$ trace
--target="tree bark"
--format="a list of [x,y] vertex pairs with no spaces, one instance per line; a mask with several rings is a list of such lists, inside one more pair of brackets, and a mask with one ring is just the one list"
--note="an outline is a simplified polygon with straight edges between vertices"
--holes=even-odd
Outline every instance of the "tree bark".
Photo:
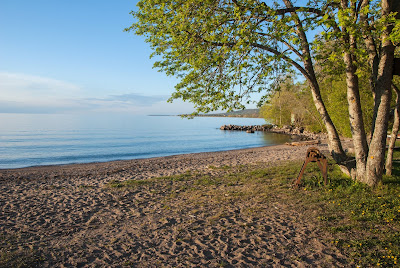
[[[362,32],[364,40],[368,54],[368,59],[371,69],[371,73],[369,78],[370,82],[371,91],[372,91],[374,98],[375,96],[375,88],[377,80],[379,63],[379,59],[378,52],[375,41],[370,30],[370,27],[368,21],[368,15],[362,12],[360,14],[360,20],[362,24]],[[361,9],[365,8],[370,4],[370,0],[363,0],[361,3]]]
[[[375,108],[376,106],[376,118],[370,145],[367,163],[366,177],[362,181],[371,186],[374,186],[381,183],[382,179],[385,155],[388,124],[390,109],[391,93],[392,75],[394,55],[394,46],[389,37],[393,27],[388,25],[382,35],[382,51],[379,63],[378,76],[376,87]],[[392,10],[392,0],[382,0],[382,16],[387,16]]]
[[399,129],[400,121],[400,92],[398,88],[394,85],[391,87],[395,90],[396,94],[396,106],[394,112],[394,119],[392,131],[391,136],[389,143],[387,155],[385,169],[386,167],[386,175],[392,175],[393,152],[394,150],[395,144]]
[[[361,108],[361,104],[358,75],[356,73],[357,69],[356,65],[357,59],[353,52],[357,50],[356,39],[344,25],[341,30],[342,34],[342,41],[345,45],[343,56],[343,58],[346,68],[345,73],[346,71],[347,96],[349,117],[350,124],[354,147],[356,164],[356,179],[361,180],[365,177],[367,157],[368,153],[368,147],[363,118],[363,113]],[[341,0],[341,7],[344,11],[349,5],[347,0]],[[352,17],[355,17],[355,7],[351,7],[353,12]]]
[[[296,24],[296,32],[299,37],[301,42],[302,54],[303,55],[302,60],[306,71],[308,75],[306,77],[310,86],[313,99],[315,106],[321,117],[323,121],[327,131],[328,135],[328,144],[329,150],[332,156],[337,163],[341,163],[345,161],[347,157],[344,151],[337,131],[323,102],[319,86],[316,75],[314,69],[308,41],[301,21],[298,16],[296,12],[291,12],[291,13],[295,20]],[[293,3],[289,0],[283,0],[287,8],[293,8]]]
[[[382,86],[378,81],[377,92],[377,98],[380,102],[377,113],[375,126],[374,133],[371,140],[367,163],[366,177],[361,181],[371,186],[374,186],[380,183],[382,179],[384,163],[386,147],[387,132],[388,126],[388,121],[390,110],[391,90],[381,90],[379,89],[385,85],[390,86],[388,83],[383,83],[386,81],[382,81]],[[386,79],[390,81],[391,83],[391,79]]]
[[328,136],[328,147],[331,154],[335,161],[340,164],[345,161],[347,157],[344,151],[337,131],[331,119],[322,99],[319,87],[317,83],[313,83],[309,82],[311,86],[311,90],[314,104],[322,119],[326,128]]
[[360,96],[359,92],[359,88],[358,77],[356,74],[356,68],[354,65],[352,57],[349,52],[344,52],[344,61],[346,65],[347,98],[349,107],[349,116],[352,135],[354,147],[356,163],[356,172],[357,180],[359,180],[365,176],[366,166],[366,161],[368,152],[368,148],[364,125],[362,113]]
[[[378,77],[379,59],[378,51],[376,43],[371,32],[371,28],[368,21],[368,15],[362,12],[361,11],[360,16],[361,28],[363,37],[366,47],[368,55],[368,61],[371,69],[369,78],[370,86],[373,95],[373,99],[375,99],[377,78]],[[372,126],[370,131],[368,134],[367,141],[369,145],[373,134],[375,123],[377,109],[374,106],[374,114],[372,120]],[[370,4],[370,0],[361,0],[361,10],[365,8]]]

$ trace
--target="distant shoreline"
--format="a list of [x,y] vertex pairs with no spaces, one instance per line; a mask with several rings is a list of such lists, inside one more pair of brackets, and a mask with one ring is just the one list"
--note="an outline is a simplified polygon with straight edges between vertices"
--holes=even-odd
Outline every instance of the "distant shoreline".
[[[260,110],[258,109],[244,109],[246,110],[242,110],[225,113],[220,113],[202,114],[194,115],[193,117],[221,117],[240,118],[263,118],[260,114]],[[163,115],[152,114],[147,116],[182,116],[191,117],[193,116],[190,114],[168,115]]]
[[[219,150],[227,148],[234,149],[269,144],[263,136],[240,134],[226,135],[217,130],[221,125],[229,123],[244,124],[261,124],[263,120],[255,119],[230,119],[222,118],[189,120],[168,114],[172,117],[158,116],[137,116],[113,114],[109,116],[87,115],[81,116],[69,115],[62,119],[63,123],[59,124],[60,120],[59,116],[45,117],[35,116],[23,118],[6,117],[0,134],[3,140],[9,143],[4,144],[0,169],[44,165],[77,163],[100,162],[111,160],[145,158],[184,153]],[[237,135],[244,135],[237,139]]]
[[263,119],[263,117],[258,116],[242,115],[244,116],[238,115],[233,115],[217,114],[206,114],[202,115],[197,115],[194,117],[218,117],[235,118],[258,118]]
[[[214,117],[239,118],[258,118],[263,119],[263,117],[257,116],[246,116],[232,115],[214,114],[206,114],[202,115],[196,115],[192,117]],[[188,114],[184,114],[182,115],[148,115],[146,116],[159,117],[164,117],[187,116],[192,116]]]
[[160,116],[164,116],[166,117],[173,116],[180,116],[178,115],[159,115],[155,114],[153,115],[151,114],[146,116],[156,116],[154,117],[158,116],[156,117]]

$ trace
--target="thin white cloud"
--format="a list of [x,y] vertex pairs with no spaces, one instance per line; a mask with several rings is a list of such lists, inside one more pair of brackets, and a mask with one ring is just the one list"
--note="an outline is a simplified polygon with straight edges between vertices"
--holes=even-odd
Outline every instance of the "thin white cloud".
[[37,102],[44,103],[51,101],[79,96],[81,91],[80,87],[71,83],[54,79],[44,77],[22,74],[4,72],[0,72],[0,100],[5,101],[32,102]]
[[168,98],[168,96],[147,96],[140,94],[135,93],[131,93],[129,94],[115,95],[111,95],[109,99],[112,100],[121,101],[134,104],[140,106],[147,106],[160,102],[166,102]]
[[112,104],[128,106],[150,106],[157,103],[162,102],[166,102],[169,97],[168,96],[160,95],[150,95],[152,96],[135,93],[127,93],[129,94],[111,95],[110,96],[103,98],[90,98],[86,99],[86,101],[107,104],[107,105]]
[[103,97],[93,96],[91,99],[83,95],[84,89],[77,85],[59,80],[43,77],[29,75],[4,72],[0,72],[0,113],[54,113],[77,112],[123,112],[143,114],[162,114],[187,113],[192,111],[192,105],[184,104],[180,102],[172,104],[167,103],[168,96],[158,95],[146,95],[138,93],[129,93],[116,95],[111,93],[109,96]]

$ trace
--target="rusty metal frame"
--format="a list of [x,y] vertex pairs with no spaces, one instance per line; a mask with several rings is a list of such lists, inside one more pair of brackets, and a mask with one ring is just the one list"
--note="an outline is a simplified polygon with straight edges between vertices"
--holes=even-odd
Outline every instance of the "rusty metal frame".
[[307,151],[306,155],[306,159],[304,162],[299,174],[297,178],[294,182],[294,187],[298,187],[299,186],[306,167],[308,163],[312,162],[316,162],[321,171],[324,178],[325,186],[327,183],[327,160],[325,156],[315,147],[310,147]]

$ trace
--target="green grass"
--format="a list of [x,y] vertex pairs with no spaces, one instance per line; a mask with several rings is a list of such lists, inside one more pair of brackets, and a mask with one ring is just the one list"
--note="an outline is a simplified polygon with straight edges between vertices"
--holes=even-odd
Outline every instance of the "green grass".
[[[329,234],[330,240],[326,242],[339,249],[357,265],[361,267],[371,266],[394,267],[399,266],[400,254],[400,152],[395,152],[393,176],[385,176],[382,185],[373,189],[365,185],[357,183],[346,177],[333,162],[329,162],[328,179],[328,185],[324,184],[321,172],[315,163],[310,163],[307,167],[300,186],[297,190],[292,187],[293,180],[298,176],[302,162],[293,162],[266,168],[261,165],[255,166],[242,166],[218,169],[223,172],[218,175],[208,175],[197,173],[187,173],[180,175],[142,180],[133,180],[121,182],[116,181],[108,183],[110,187],[127,189],[141,187],[162,187],[167,183],[175,183],[169,190],[174,194],[170,198],[186,194],[194,203],[205,204],[211,200],[223,206],[223,202],[244,202],[252,199],[253,206],[248,206],[248,213],[259,214],[263,212],[258,204],[267,202],[272,198],[288,205],[308,216],[307,220],[314,221]],[[174,191],[180,189],[179,193]],[[174,202],[170,200],[165,202]]]
[[[307,193],[307,200],[303,200],[309,207],[321,207],[321,215],[317,218],[321,221],[321,226],[332,234],[334,238],[331,242],[349,256],[360,267],[372,266],[393,267],[398,267],[400,262],[400,179],[398,175],[384,177],[382,185],[373,189],[365,185],[355,182],[348,178],[344,177],[338,169],[330,165],[331,169],[329,173],[330,183],[325,187],[316,167],[310,169],[304,182],[302,189],[298,194]],[[394,174],[400,174],[400,163],[394,162]],[[400,154],[396,152],[395,157],[399,158]]]
[[113,188],[135,188],[139,186],[145,185],[149,185],[161,182],[166,182],[171,181],[169,182],[178,181],[184,181],[190,179],[193,175],[189,172],[185,172],[187,173],[177,175],[161,177],[153,178],[145,180],[127,180],[125,181],[113,180],[108,183],[107,186]]
[[17,268],[40,267],[40,265],[43,261],[43,257],[37,252],[32,250],[20,250],[12,252],[7,252],[0,250],[0,267],[12,267]]
[[219,170],[228,170],[232,168],[231,166],[226,165],[218,167],[211,165],[209,167],[210,169]]
[[[311,228],[317,225],[322,230],[321,239],[338,249],[349,258],[350,262],[361,267],[399,267],[400,251],[400,152],[395,151],[392,176],[385,176],[381,185],[373,189],[367,186],[353,181],[343,175],[333,162],[329,162],[328,177],[329,185],[324,184],[321,172],[315,163],[310,163],[307,167],[299,188],[293,188],[293,181],[297,176],[302,165],[301,161],[277,164],[273,167],[260,163],[236,166],[210,167],[215,175],[192,171],[177,175],[142,180],[110,181],[103,190],[108,191],[139,191],[150,192],[146,202],[155,202],[161,204],[160,209],[172,215],[186,209],[188,214],[204,218],[204,225],[214,225],[226,216],[226,208],[238,203],[242,205],[241,213],[260,218],[269,216],[267,206],[278,204],[284,209],[295,210],[301,216],[298,220],[310,223]],[[40,266],[44,259],[42,253],[30,249],[18,250],[16,245],[22,243],[11,236],[1,236],[2,246],[0,250],[0,267],[31,267]],[[79,189],[89,189],[93,186],[82,184]],[[220,266],[226,265],[222,260]]]

